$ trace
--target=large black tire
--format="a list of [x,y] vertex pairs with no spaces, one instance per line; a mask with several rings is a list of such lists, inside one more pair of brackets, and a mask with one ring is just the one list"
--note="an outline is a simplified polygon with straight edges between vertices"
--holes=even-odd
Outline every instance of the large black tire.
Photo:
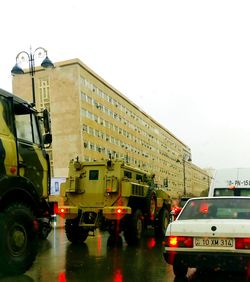
[[159,213],[159,215],[156,221],[155,222],[155,236],[158,238],[163,238],[165,236],[165,232],[170,221],[170,216],[168,211],[167,208],[163,207],[162,207]]
[[84,242],[87,239],[88,235],[88,230],[83,229],[83,227],[79,226],[79,219],[78,217],[75,219],[67,219],[65,222],[65,232],[67,237],[69,241],[75,244],[79,244]]
[[181,257],[180,259],[177,255],[174,260],[173,267],[173,271],[176,277],[185,277],[187,274],[188,270],[188,266],[181,261]]
[[42,220],[39,224],[39,238],[44,239],[42,240],[46,240],[52,229],[51,223],[48,221],[49,222],[43,221]]
[[125,223],[124,234],[125,241],[126,241],[128,245],[134,245],[139,243],[143,235],[144,228],[144,224],[141,210],[137,209],[132,216],[131,216],[127,219]]
[[27,271],[32,265],[36,257],[38,249],[38,224],[33,214],[29,208],[24,205],[19,203],[15,203],[8,207],[4,212],[0,214],[0,272],[6,274],[21,274]]

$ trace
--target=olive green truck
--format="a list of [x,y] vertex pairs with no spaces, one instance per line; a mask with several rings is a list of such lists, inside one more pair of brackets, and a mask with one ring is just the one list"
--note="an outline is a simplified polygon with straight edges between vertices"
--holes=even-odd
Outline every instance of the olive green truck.
[[1,89],[0,90],[0,273],[17,274],[22,273],[29,269],[35,259],[38,248],[38,241],[39,237],[46,238],[51,230],[50,222],[52,213],[48,200],[50,185],[50,167],[48,154],[46,153],[45,146],[50,144],[52,140],[49,117],[47,110],[40,112],[36,111],[33,105]]

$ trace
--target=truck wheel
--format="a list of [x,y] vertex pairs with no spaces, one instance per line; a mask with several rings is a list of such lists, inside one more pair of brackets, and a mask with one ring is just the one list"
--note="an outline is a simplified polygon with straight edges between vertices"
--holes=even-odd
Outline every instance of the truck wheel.
[[159,238],[163,238],[165,236],[165,232],[169,223],[169,221],[170,219],[168,210],[164,207],[160,210],[159,215],[157,221],[155,221],[155,236]]
[[88,230],[83,229],[83,227],[79,226],[79,218],[75,218],[77,219],[67,219],[65,222],[65,232],[67,237],[70,242],[77,244],[82,243],[87,239],[88,235]]
[[51,224],[48,222],[40,222],[39,225],[39,237],[44,240],[47,239],[47,238],[50,233],[52,229]]
[[1,256],[0,265],[0,272],[7,274],[21,274],[28,270],[34,262],[38,249],[38,225],[33,214],[29,208],[24,205],[19,203],[15,203],[8,207],[0,216],[0,252]]
[[173,271],[175,275],[175,276],[180,277],[185,277],[187,275],[188,267],[187,265],[183,263],[179,257],[175,257],[173,265]]
[[133,215],[127,219],[126,223],[125,224],[124,237],[128,245],[134,245],[138,243],[142,237],[144,229],[144,224],[141,210],[137,209]]

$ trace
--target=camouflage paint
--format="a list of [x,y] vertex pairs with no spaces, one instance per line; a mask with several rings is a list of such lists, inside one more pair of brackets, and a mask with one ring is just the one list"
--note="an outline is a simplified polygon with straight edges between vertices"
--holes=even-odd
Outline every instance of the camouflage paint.
[[8,121],[10,118],[10,116],[8,120],[7,113],[8,111],[6,108],[8,107],[8,103],[9,103],[6,98],[0,97],[0,174],[3,175],[16,175],[17,173],[17,165],[16,146],[15,139],[13,133],[13,127],[12,129],[10,125],[8,125]]
[[[25,178],[32,183],[36,191],[40,197],[48,197],[48,166],[44,149],[43,149],[38,145],[23,141],[19,140],[17,142],[18,149],[19,169],[19,175]],[[17,163],[17,157],[16,138],[13,132],[15,132],[13,124],[14,124],[13,119],[14,115],[12,111],[11,100],[4,95],[2,95],[0,90],[0,175],[5,176],[13,176],[18,174]]]
[[47,162],[45,158],[45,155],[42,153],[41,148],[36,145],[34,145],[28,144],[24,142],[18,141],[18,146],[19,156],[20,162],[25,164],[25,166],[24,167],[20,167],[20,176],[23,176],[30,180],[33,184],[37,192],[40,197],[47,197],[48,195],[48,190],[47,188],[48,182],[47,178],[48,172]]
[[3,176],[1,175],[6,175],[6,171],[4,163],[5,159],[6,156],[4,147],[1,138],[0,141],[0,175]]

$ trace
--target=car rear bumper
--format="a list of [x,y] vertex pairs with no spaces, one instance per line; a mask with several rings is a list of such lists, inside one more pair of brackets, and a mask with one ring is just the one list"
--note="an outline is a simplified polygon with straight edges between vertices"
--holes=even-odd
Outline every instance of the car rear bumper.
[[244,254],[228,253],[224,253],[198,252],[200,253],[194,252],[168,252],[164,251],[163,255],[166,262],[169,264],[173,265],[174,261],[177,256],[180,261],[189,267],[196,268],[201,268],[210,269],[218,267],[224,270],[230,270],[234,271],[243,270],[250,267],[250,252]]

